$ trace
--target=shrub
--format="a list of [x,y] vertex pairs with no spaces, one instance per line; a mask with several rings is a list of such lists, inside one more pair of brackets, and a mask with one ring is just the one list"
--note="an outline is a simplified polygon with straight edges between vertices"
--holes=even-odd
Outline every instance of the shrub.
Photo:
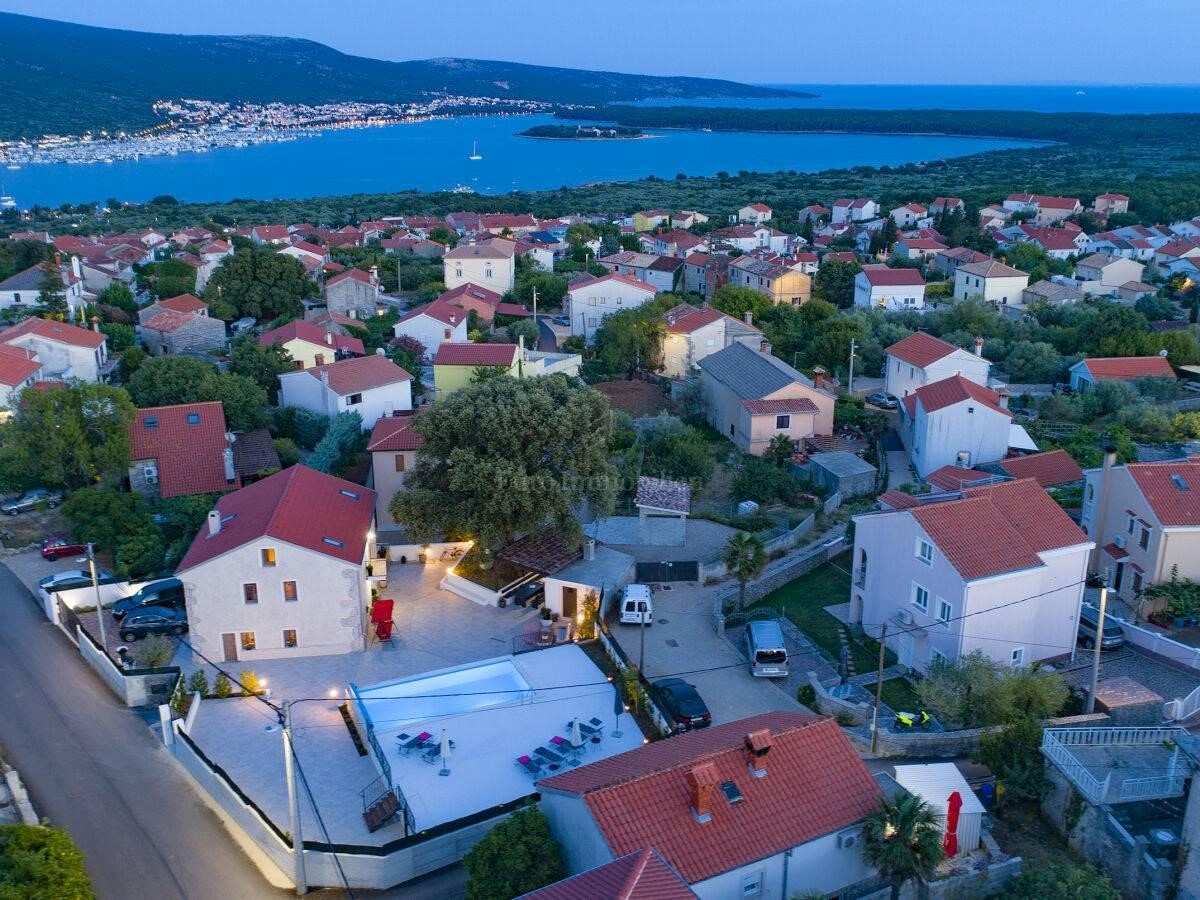
[[232,683],[228,676],[223,672],[218,672],[214,681],[213,693],[215,697],[223,699],[231,696],[232,692]]
[[815,709],[816,695],[815,690],[811,684],[802,684],[797,689],[796,699],[802,705],[811,709]]
[[203,697],[208,695],[209,691],[209,686],[206,674],[203,669],[198,669],[191,674],[188,684],[190,692],[199,694]]
[[0,897],[16,900],[43,898],[56,898],[60,900],[90,900],[95,897],[83,864],[83,856],[66,832],[57,828],[23,825],[1,825],[0,830]]
[[1088,898],[1092,900],[1120,900],[1120,895],[1109,879],[1089,864],[1079,864],[1064,860],[1051,859],[1038,863],[1025,866],[1021,875],[1009,882],[1004,895],[1012,900],[1042,900],[1046,898]]
[[504,900],[530,892],[559,880],[567,874],[560,849],[550,832],[548,820],[536,807],[530,806],[520,810],[491,830],[462,860],[469,876],[466,893],[467,900]]
[[300,455],[296,442],[290,438],[276,438],[272,442],[274,448],[280,460],[280,464],[283,469],[299,463]]
[[340,464],[347,452],[357,444],[362,434],[362,418],[357,412],[344,412],[338,414],[333,420],[325,434],[314,449],[307,462],[308,466],[318,471],[330,473]]
[[251,670],[246,670],[241,673],[239,681],[244,691],[249,694],[259,694],[262,690],[257,674]]
[[159,635],[150,635],[137,645],[136,655],[141,667],[146,668],[158,668],[167,664],[174,654],[175,646],[165,638]]

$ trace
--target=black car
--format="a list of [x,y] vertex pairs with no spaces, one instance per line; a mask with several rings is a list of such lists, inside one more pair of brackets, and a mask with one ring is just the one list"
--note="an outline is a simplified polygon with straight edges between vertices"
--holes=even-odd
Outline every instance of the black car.
[[537,579],[520,586],[510,596],[510,601],[513,605],[523,607],[529,606],[535,608],[544,601],[544,583]]
[[134,594],[116,602],[111,608],[113,616],[118,620],[137,609],[149,607],[163,607],[178,608],[184,606],[184,593],[180,579],[169,578],[144,585]]
[[693,685],[679,678],[669,678],[654,682],[654,687],[658,690],[660,705],[672,723],[673,729],[676,733],[709,726],[711,722],[711,713]]
[[121,641],[131,642],[151,634],[161,634],[180,635],[188,630],[186,612],[182,609],[163,607],[146,607],[129,612],[121,623],[120,632]]

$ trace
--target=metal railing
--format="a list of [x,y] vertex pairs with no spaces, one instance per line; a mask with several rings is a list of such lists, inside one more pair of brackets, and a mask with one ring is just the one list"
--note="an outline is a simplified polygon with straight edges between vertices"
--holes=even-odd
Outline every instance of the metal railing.
[[[1092,803],[1116,802],[1181,795],[1189,767],[1181,762],[1177,739],[1188,734],[1184,729],[1175,727],[1131,728],[1084,728],[1046,729],[1043,734],[1042,751]],[[1113,786],[1113,772],[1109,771],[1102,780],[1093,774],[1090,767],[1081,762],[1069,748],[1124,747],[1135,748],[1156,745],[1174,748],[1169,761],[1161,775],[1122,779]]]
[[1185,697],[1175,699],[1165,702],[1163,710],[1164,720],[1182,722],[1187,720],[1200,711],[1200,685]]

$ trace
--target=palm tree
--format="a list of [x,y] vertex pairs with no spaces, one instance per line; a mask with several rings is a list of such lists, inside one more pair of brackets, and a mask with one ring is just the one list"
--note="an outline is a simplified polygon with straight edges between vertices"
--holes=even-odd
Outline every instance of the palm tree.
[[867,862],[879,870],[891,883],[891,897],[896,900],[904,883],[913,878],[928,878],[944,858],[941,821],[924,800],[911,794],[902,797],[894,803],[882,798],[880,802],[880,809],[868,816],[865,823],[863,853]]
[[797,442],[787,434],[780,433],[772,437],[764,454],[776,467],[785,468],[792,459],[797,449]]
[[738,532],[730,538],[725,549],[723,558],[729,573],[735,577],[739,584],[739,608],[744,608],[746,583],[761,574],[766,564],[766,553],[761,539],[752,533]]

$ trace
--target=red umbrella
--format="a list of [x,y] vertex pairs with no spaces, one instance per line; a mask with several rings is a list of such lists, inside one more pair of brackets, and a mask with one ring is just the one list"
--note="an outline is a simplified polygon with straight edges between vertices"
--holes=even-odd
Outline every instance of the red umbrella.
[[943,849],[947,858],[952,858],[957,854],[958,848],[957,831],[960,811],[963,801],[959,792],[955,791],[949,796],[946,817],[946,832],[943,843]]

